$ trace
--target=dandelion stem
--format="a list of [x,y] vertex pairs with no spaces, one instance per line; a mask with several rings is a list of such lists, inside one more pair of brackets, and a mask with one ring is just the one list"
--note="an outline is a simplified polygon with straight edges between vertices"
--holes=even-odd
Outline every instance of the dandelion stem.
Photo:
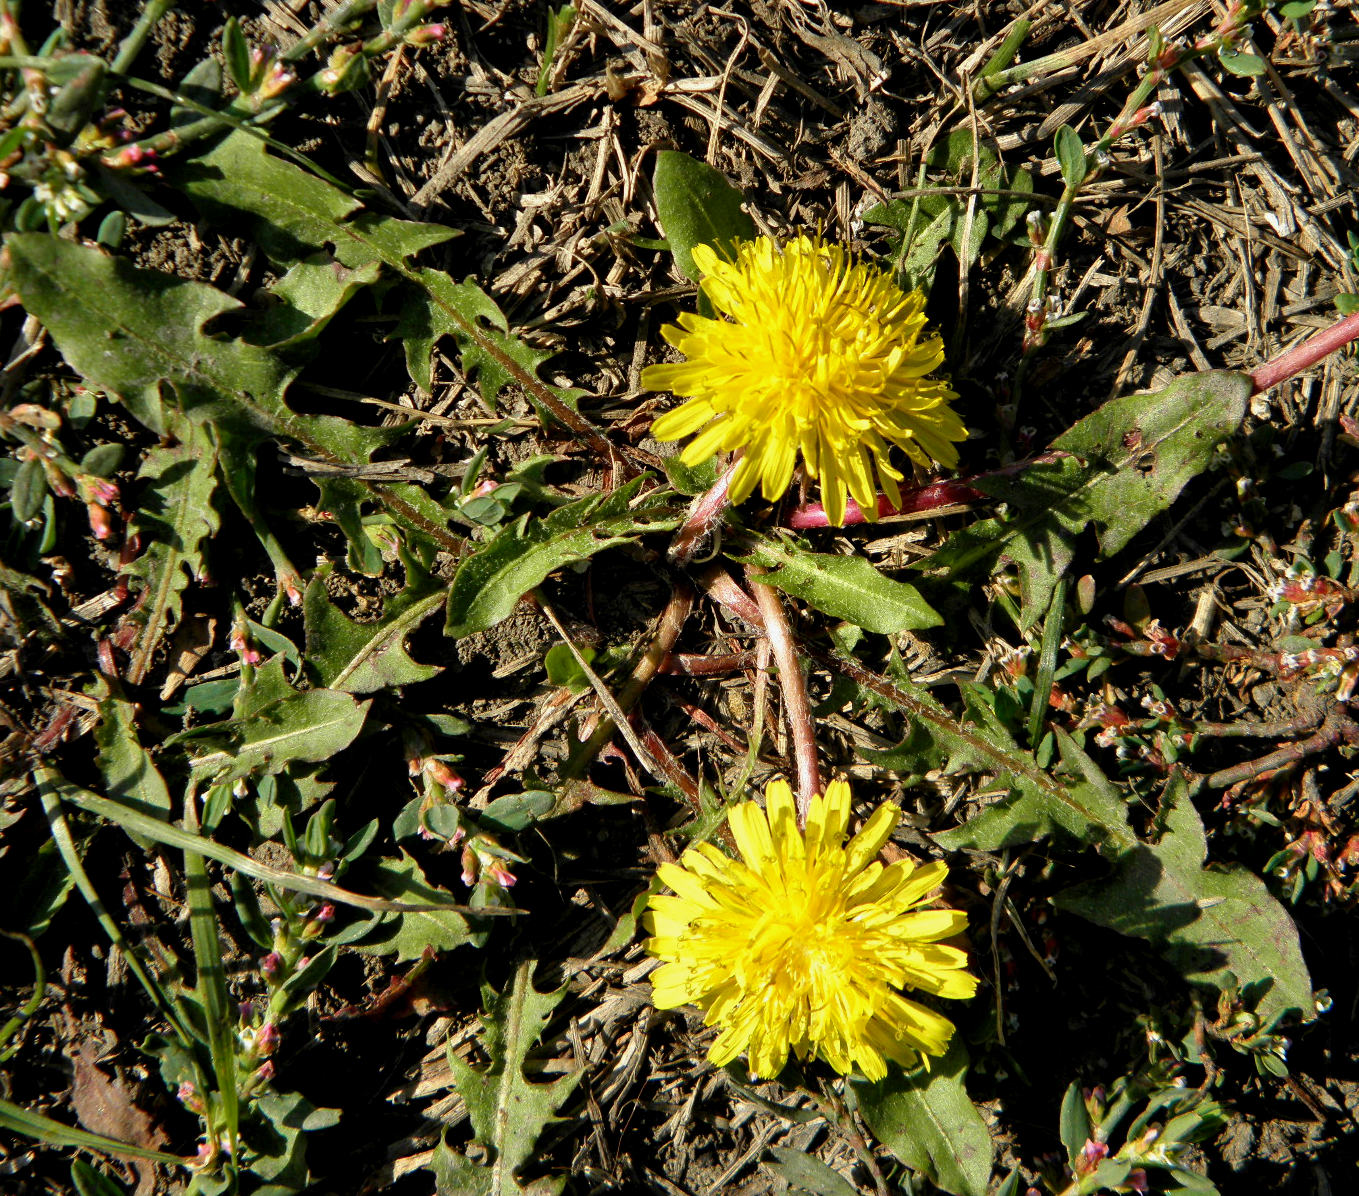
[[667,552],[667,557],[674,565],[687,565],[712,533],[714,526],[728,506],[730,483],[740,460],[739,452],[710,489],[698,496],[692,503],[685,521],[676,534]]
[[765,571],[757,566],[747,568],[747,577],[764,621],[765,631],[778,669],[786,716],[793,742],[797,779],[797,797],[796,806],[799,826],[805,826],[812,799],[822,791],[811,711],[805,681],[786,614],[777,593],[758,578]]

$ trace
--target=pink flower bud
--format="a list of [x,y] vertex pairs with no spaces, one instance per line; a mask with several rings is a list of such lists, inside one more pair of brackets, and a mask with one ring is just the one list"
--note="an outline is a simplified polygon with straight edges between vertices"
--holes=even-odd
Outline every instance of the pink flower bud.
[[114,533],[114,527],[108,509],[98,503],[92,502],[86,504],[87,513],[92,533],[97,540],[102,542],[111,538]]
[[266,1055],[272,1054],[277,1047],[280,1037],[276,1026],[271,1022],[267,1022],[260,1029],[256,1037],[256,1049],[259,1054]]
[[433,757],[429,757],[424,760],[423,765],[425,773],[428,777],[450,791],[457,792],[465,786],[465,780],[443,760]]
[[446,36],[446,26],[440,23],[435,23],[417,27],[408,32],[405,38],[406,45],[417,46],[435,44],[442,41]]

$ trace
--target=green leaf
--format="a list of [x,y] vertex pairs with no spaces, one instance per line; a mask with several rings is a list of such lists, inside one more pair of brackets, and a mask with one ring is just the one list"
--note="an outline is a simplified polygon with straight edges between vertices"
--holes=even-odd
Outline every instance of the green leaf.
[[119,696],[108,692],[105,683],[105,694],[99,702],[100,721],[94,732],[98,753],[99,773],[110,796],[151,816],[165,819],[170,816],[172,800],[168,789],[151,756],[141,744],[136,729],[137,706]]
[[474,1067],[450,1049],[447,1058],[458,1090],[465,1103],[477,1141],[491,1153],[489,1165],[472,1173],[468,1160],[442,1143],[436,1153],[433,1165],[440,1193],[484,1192],[493,1196],[530,1191],[536,1193],[559,1190],[565,1180],[523,1187],[516,1172],[531,1159],[539,1135],[582,1078],[583,1071],[567,1074],[547,1083],[530,1082],[524,1065],[566,990],[540,994],[532,985],[533,960],[520,962],[510,990],[499,994],[488,988],[482,990],[487,1012],[482,1017],[482,1047],[490,1061],[486,1068]]
[[249,45],[235,18],[228,18],[222,32],[222,52],[232,81],[240,92],[249,92],[252,70]]
[[47,479],[40,460],[36,457],[30,457],[19,466],[10,487],[11,512],[16,522],[25,523],[37,516],[48,493]]
[[[185,850],[184,859],[191,936],[196,972],[195,996],[204,1016],[211,1066],[231,1151],[235,1155],[239,1121],[239,1095],[236,1068],[236,1044],[234,1007],[229,1005],[221,942],[211,885],[204,856],[195,850]],[[197,819],[191,810],[187,818]],[[198,827],[191,822],[190,830]]]
[[1247,53],[1229,52],[1223,52],[1218,55],[1220,64],[1227,72],[1237,76],[1250,77],[1263,75],[1267,69],[1265,61],[1257,55]]
[[[559,643],[549,648],[544,657],[543,663],[550,685],[568,687],[574,693],[582,693],[591,688],[589,679],[582,669],[569,644]],[[597,652],[589,646],[583,646],[578,650],[587,664],[592,663]]]
[[1169,507],[1190,480],[1209,466],[1219,446],[1237,431],[1244,417],[1252,385],[1249,376],[1215,370],[1178,379],[1158,393],[1118,397],[1084,418],[1052,442],[1056,459],[1031,464],[1015,475],[981,478],[971,483],[1012,508],[1001,517],[984,520],[953,534],[941,549],[915,566],[957,576],[976,566],[1013,563],[1019,571],[1022,597],[1021,625],[1028,627],[1048,608],[1057,577],[1069,568],[1078,536],[1093,529],[1105,558],[1119,551],[1158,514]]
[[1141,843],[1119,856],[1112,876],[1067,890],[1055,899],[1057,906],[1126,935],[1150,941],[1189,982],[1224,991],[1239,981],[1243,988],[1264,981],[1268,987],[1255,1009],[1267,1025],[1288,1013],[1312,1014],[1311,978],[1302,957],[1296,926],[1262,881],[1248,870],[1205,866],[1207,847],[1203,827],[1182,774],[1174,774],[1162,799],[1166,830],[1157,844]]
[[553,63],[560,46],[569,34],[577,16],[577,6],[572,3],[568,3],[555,10],[549,5],[547,13],[547,28],[535,90],[537,96],[542,97],[547,94],[553,69]]
[[[960,720],[956,720],[923,690],[906,693],[906,684],[898,682],[896,706],[914,715],[924,742],[914,736],[906,743],[927,762],[943,756],[949,774],[987,773],[1012,790],[1011,796],[989,807],[960,827],[933,837],[948,850],[996,850],[1001,846],[1030,843],[1060,831],[1080,842],[1101,841],[1112,836],[1120,846],[1130,847],[1137,841],[1126,825],[1126,810],[1119,796],[1095,785],[1064,785],[1019,748],[994,710],[992,690],[964,682],[960,687],[965,702]],[[896,748],[890,766],[884,756],[874,758],[879,766],[903,767],[910,764]]]
[[784,1147],[776,1146],[769,1148],[774,1160],[765,1160],[765,1166],[786,1181],[791,1188],[812,1193],[816,1196],[855,1196],[858,1190],[839,1173],[819,1160],[801,1151]]
[[962,244],[971,198],[966,194],[909,195],[872,207],[864,213],[864,222],[896,230],[888,239],[907,286],[929,288],[941,246],[949,240],[963,265],[973,265],[981,251],[986,234],[1004,239],[1023,218],[1031,203],[1026,196],[1033,191],[1032,175],[1024,168],[1005,169],[993,142],[982,140],[974,142],[971,130],[961,128],[935,143],[925,157],[925,187],[971,187],[974,176],[979,192],[974,209],[971,241]]
[[294,264],[266,293],[272,302],[252,323],[248,339],[277,351],[293,349],[313,341],[343,306],[360,290],[375,283],[380,275],[380,264],[371,263],[351,269],[325,254],[317,254]]
[[255,446],[270,435],[290,440],[326,459],[365,464],[391,435],[330,416],[296,413],[286,406],[282,396],[295,371],[265,349],[237,340],[215,338],[204,331],[205,323],[242,308],[237,300],[208,285],[133,267],[121,259],[43,233],[7,235],[11,281],[25,308],[47,327],[66,361],[93,386],[118,396],[141,423],[161,436],[173,432],[173,410],[167,412],[161,393],[162,382],[170,383],[181,410],[195,423],[212,423],[222,452],[228,441],[233,454],[248,459]]
[[1080,1083],[1073,1081],[1065,1092],[1061,1108],[1059,1124],[1060,1137],[1067,1154],[1067,1164],[1073,1168],[1091,1134],[1091,1125],[1088,1111],[1084,1101]]
[[451,903],[453,897],[446,890],[430,885],[419,865],[409,854],[403,851],[399,858],[388,858],[377,862],[371,884],[372,888],[387,900],[437,907],[422,910],[392,914],[384,918],[353,945],[382,956],[394,952],[398,963],[419,959],[427,947],[439,951],[450,951],[466,943],[479,941],[483,936],[462,913],[437,906]]
[[930,1070],[905,1075],[895,1069],[879,1084],[851,1080],[858,1099],[860,1113],[873,1134],[901,1161],[953,1196],[986,1196],[995,1148],[985,1122],[968,1097],[963,1082],[967,1064],[966,1051],[956,1036],[944,1058],[931,1061]]
[[1079,187],[1086,177],[1088,170],[1085,148],[1078,133],[1070,125],[1063,124],[1056,133],[1054,143],[1055,153],[1063,179],[1069,189]]
[[71,1183],[77,1196],[131,1196],[128,1188],[95,1169],[79,1158],[72,1162],[70,1173]]
[[138,473],[138,499],[131,526],[147,547],[123,571],[145,595],[130,617],[141,628],[131,652],[126,675],[130,685],[142,683],[164,635],[181,618],[183,595],[192,580],[204,574],[203,545],[220,529],[220,518],[212,503],[217,484],[215,447],[205,431],[181,421],[185,442],[154,447],[146,453]]
[[423,250],[458,236],[458,230],[444,225],[404,220],[368,211],[357,199],[292,162],[270,155],[259,137],[236,131],[219,142],[212,150],[173,168],[167,175],[208,216],[220,224],[247,222],[259,247],[275,262],[295,262],[311,259],[323,249],[331,249],[335,261],[353,271],[381,261],[394,266]]
[[358,702],[350,694],[329,689],[293,690],[282,677],[282,657],[275,657],[258,671],[255,686],[242,689],[233,718],[177,735],[167,742],[182,742],[195,747],[207,740],[212,749],[196,756],[191,763],[195,775],[226,784],[239,778],[276,774],[293,764],[328,761],[354,741],[363,725],[370,702]]
[[[535,349],[511,334],[497,303],[472,281],[457,283],[438,270],[410,268],[407,259],[458,234],[444,225],[408,221],[367,211],[356,199],[294,163],[268,154],[258,138],[239,133],[227,137],[210,153],[176,170],[173,177],[198,206],[219,222],[239,222],[245,213],[255,238],[274,261],[306,263],[322,270],[331,252],[336,278],[290,274],[279,287],[294,310],[274,330],[279,333],[290,330],[288,344],[312,334],[359,285],[374,277],[378,263],[413,283],[391,338],[403,340],[411,379],[426,392],[432,387],[431,356],[438,339],[451,334],[458,344],[465,373],[476,377],[482,396],[490,405],[519,370],[536,379],[540,368],[553,354]],[[550,387],[560,401],[573,407],[580,390]]]
[[[456,284],[448,275],[432,270],[419,270],[412,275],[420,285],[408,294],[390,338],[403,341],[408,372],[417,386],[428,393],[432,385],[432,353],[439,339],[451,335],[457,344],[465,373],[474,380],[486,405],[493,410],[503,388],[517,379],[515,370],[539,380],[539,370],[555,353],[534,348],[510,332],[506,319],[494,301],[471,280]],[[549,386],[560,402],[574,409],[583,390]],[[530,390],[526,392],[542,419],[547,417]]]
[[944,619],[925,602],[915,587],[886,577],[862,557],[807,552],[791,537],[761,538],[745,560],[772,570],[761,579],[823,612],[874,632],[887,634],[942,625]]
[[427,680],[442,671],[438,666],[419,664],[408,655],[404,639],[426,618],[435,613],[445,600],[445,591],[407,559],[408,585],[399,593],[384,599],[381,617],[370,622],[356,623],[331,603],[324,584],[331,571],[329,563],[318,568],[305,593],[304,608],[307,659],[320,684],[330,689],[351,693],[370,693]]
[[[1271,1019],[1289,1010],[1311,1010],[1311,987],[1294,926],[1260,881],[1249,874],[1204,869],[1205,848],[1201,823],[1175,782],[1166,794],[1170,830],[1157,845],[1141,842],[1128,824],[1126,807],[1119,792],[1066,732],[1056,734],[1066,774],[1078,779],[1066,784],[1019,750],[989,704],[990,690],[964,685],[965,710],[960,721],[923,693],[886,680],[839,656],[813,654],[912,718],[933,755],[942,752],[951,772],[990,773],[1013,792],[958,828],[931,836],[945,850],[993,851],[1036,841],[1058,831],[1097,845],[1116,868],[1115,878],[1063,895],[1062,906],[1087,917],[1091,908],[1108,911],[1094,920],[1155,943],[1191,982],[1223,986],[1230,972],[1244,988],[1267,983],[1273,985],[1260,1004],[1261,1015]],[[1118,896],[1107,896],[1112,882]]]
[[646,476],[642,476],[606,496],[592,496],[560,507],[544,518],[524,515],[495,535],[485,546],[464,559],[454,578],[448,600],[447,634],[458,638],[485,629],[509,616],[521,598],[557,569],[632,540],[648,532],[674,529],[681,519],[664,494],[656,491],[633,503]]
[[677,264],[684,276],[697,283],[701,276],[693,259],[692,250],[697,245],[709,245],[721,256],[731,256],[734,242],[738,240],[754,240],[756,232],[752,218],[742,210],[743,194],[728,183],[720,172],[680,151],[663,150],[658,153],[653,179],[658,216]]
[[340,1121],[340,1109],[318,1108],[299,1093],[282,1093],[266,1090],[254,1102],[263,1122],[255,1130],[250,1144],[256,1156],[248,1167],[255,1176],[273,1182],[270,1188],[255,1189],[255,1196],[271,1191],[276,1196],[295,1193],[306,1186],[308,1177],[305,1159],[308,1132],[334,1127]]

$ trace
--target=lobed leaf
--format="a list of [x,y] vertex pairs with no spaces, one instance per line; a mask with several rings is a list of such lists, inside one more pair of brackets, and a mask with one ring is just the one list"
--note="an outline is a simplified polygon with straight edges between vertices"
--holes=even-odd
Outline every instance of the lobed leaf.
[[238,224],[246,216],[256,243],[274,262],[300,262],[325,249],[341,265],[353,271],[380,262],[396,264],[459,235],[459,230],[433,223],[409,221],[369,211],[357,199],[291,161],[270,155],[261,139],[239,130],[224,138],[208,152],[173,167],[170,177],[205,214],[222,225]]
[[362,729],[370,703],[357,701],[350,694],[329,689],[294,690],[283,676],[283,659],[280,654],[259,669],[251,683],[241,685],[232,718],[175,735],[165,742],[185,745],[191,750],[202,745],[209,749],[192,757],[193,774],[218,785],[246,777],[261,777],[281,772],[293,764],[326,762],[352,743]]
[[252,464],[254,446],[271,436],[293,441],[322,458],[360,464],[391,439],[392,432],[368,429],[336,417],[299,414],[288,407],[282,397],[295,371],[270,351],[238,339],[215,339],[203,329],[208,322],[243,308],[237,300],[206,284],[134,267],[117,257],[42,233],[15,233],[4,238],[10,260],[9,277],[25,308],[47,328],[65,359],[92,386],[118,396],[141,423],[161,436],[176,433],[174,404],[166,408],[161,384],[171,386],[180,411],[196,424],[211,424],[219,453]]
[[[404,300],[392,338],[403,341],[410,378],[424,391],[432,389],[432,352],[442,336],[455,337],[467,375],[476,376],[483,399],[490,405],[518,371],[533,378],[552,353],[536,350],[510,333],[505,317],[493,299],[471,280],[459,284],[441,271],[410,267],[411,256],[458,235],[458,230],[435,224],[409,221],[369,211],[355,198],[290,161],[270,155],[258,138],[235,132],[205,156],[176,170],[175,178],[199,207],[221,223],[239,222],[245,213],[259,245],[277,262],[312,263],[316,269],[330,269],[335,277],[287,278],[274,289],[294,308],[292,314],[271,316],[280,331],[293,327],[288,344],[315,333],[360,284],[376,278],[379,264],[415,284]],[[573,406],[580,390],[550,388],[560,401]]]
[[436,1151],[433,1166],[440,1193],[482,1193],[493,1196],[515,1193],[559,1191],[565,1180],[522,1187],[517,1172],[531,1157],[539,1135],[582,1078],[580,1070],[543,1084],[529,1081],[524,1065],[566,989],[541,994],[532,985],[533,960],[525,960],[517,967],[510,991],[498,994],[484,989],[486,1012],[482,1017],[482,1046],[490,1061],[486,1068],[475,1067],[450,1050],[447,1057],[457,1088],[465,1103],[477,1141],[491,1152],[490,1165],[480,1168],[442,1142]]
[[408,654],[404,639],[426,618],[435,612],[445,600],[445,591],[407,559],[408,585],[399,593],[384,600],[381,618],[361,624],[347,617],[328,600],[325,582],[332,569],[328,564],[318,568],[305,593],[304,608],[307,659],[321,686],[346,693],[370,693],[423,681],[439,674],[441,667],[416,663]]
[[127,664],[127,680],[134,685],[142,683],[161,639],[181,617],[183,595],[191,580],[204,574],[203,545],[220,529],[220,519],[212,502],[217,488],[216,451],[210,436],[202,429],[180,419],[177,423],[184,437],[181,442],[152,448],[147,453],[138,472],[139,490],[132,526],[147,548],[123,570],[128,578],[139,582],[145,597],[130,617],[142,625]]
[[526,514],[504,528],[476,552],[463,559],[449,592],[446,634],[458,638],[490,627],[509,616],[521,598],[557,569],[588,558],[605,549],[626,543],[648,532],[674,529],[682,518],[665,496],[654,492],[632,505],[646,477],[642,476],[606,496],[593,496],[562,506],[541,519]]
[[1009,563],[1018,568],[1022,598],[1021,623],[1027,628],[1047,609],[1057,578],[1070,567],[1079,535],[1093,529],[1105,558],[1119,551],[1158,514],[1170,506],[1187,483],[1210,465],[1218,447],[1241,427],[1253,383],[1247,375],[1214,370],[1177,379],[1158,393],[1115,398],[1081,420],[1053,442],[1057,458],[1033,463],[1011,476],[989,476],[970,483],[1008,504],[1010,511],[955,532],[938,551],[915,566],[956,577],[981,564],[992,568]]
[[886,577],[863,557],[808,552],[789,536],[759,539],[745,561],[771,570],[760,579],[828,614],[871,631],[887,634],[942,625],[943,618],[927,604],[914,586]]
[[862,1117],[876,1138],[901,1160],[951,1196],[986,1196],[995,1148],[985,1122],[967,1095],[963,1082],[968,1060],[965,1049],[956,1035],[945,1057],[908,1076],[893,1068],[886,1079],[875,1084],[851,1080]]
[[397,964],[420,958],[427,948],[446,952],[469,942],[481,943],[485,932],[475,930],[462,908],[440,908],[441,904],[451,905],[451,893],[430,884],[415,859],[403,851],[399,857],[379,861],[371,885],[386,900],[409,906],[424,906],[388,915],[355,942],[356,946],[380,955],[395,952]]

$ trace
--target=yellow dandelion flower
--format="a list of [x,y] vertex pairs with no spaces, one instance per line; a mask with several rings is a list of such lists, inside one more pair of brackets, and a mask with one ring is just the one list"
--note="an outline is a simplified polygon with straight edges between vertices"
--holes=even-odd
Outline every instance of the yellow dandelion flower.
[[870,1081],[884,1078],[888,1058],[906,1067],[944,1053],[955,1028],[947,1018],[901,994],[908,987],[941,997],[965,999],[974,995],[978,980],[966,971],[966,953],[940,942],[964,930],[966,914],[948,909],[917,909],[946,877],[945,864],[882,863],[876,857],[897,823],[899,812],[891,803],[880,806],[847,845],[850,786],[837,780],[812,802],[805,833],[797,828],[793,794],[781,779],[766,787],[766,811],[753,801],[734,806],[727,820],[743,860],[731,859],[707,842],[687,850],[678,864],[662,864],[658,875],[675,893],[651,897],[646,918],[648,951],[665,962],[652,975],[653,1001],[659,1009],[694,1003],[705,1011],[705,1023],[722,1028],[708,1056],[719,1067],[748,1052],[751,1073],[773,1078],[783,1069],[790,1051],[802,1059],[818,1055],[843,1075],[856,1069]]
[[681,454],[686,466],[697,466],[718,450],[745,450],[729,487],[733,503],[744,501],[759,483],[766,500],[778,500],[788,489],[799,450],[810,475],[820,479],[825,510],[832,525],[843,523],[846,489],[870,520],[876,518],[878,484],[896,506],[903,474],[888,460],[891,446],[899,446],[918,467],[955,467],[966,428],[948,403],[957,396],[944,381],[927,377],[944,360],[941,338],[925,332],[924,295],[902,291],[887,272],[855,259],[846,249],[803,234],[781,246],[768,237],[738,244],[734,261],[723,260],[709,246],[696,246],[692,255],[703,275],[701,289],[725,320],[684,313],[661,334],[689,360],[647,367],[641,379],[643,386],[690,397],[654,422],[651,432],[661,441],[700,432]]

